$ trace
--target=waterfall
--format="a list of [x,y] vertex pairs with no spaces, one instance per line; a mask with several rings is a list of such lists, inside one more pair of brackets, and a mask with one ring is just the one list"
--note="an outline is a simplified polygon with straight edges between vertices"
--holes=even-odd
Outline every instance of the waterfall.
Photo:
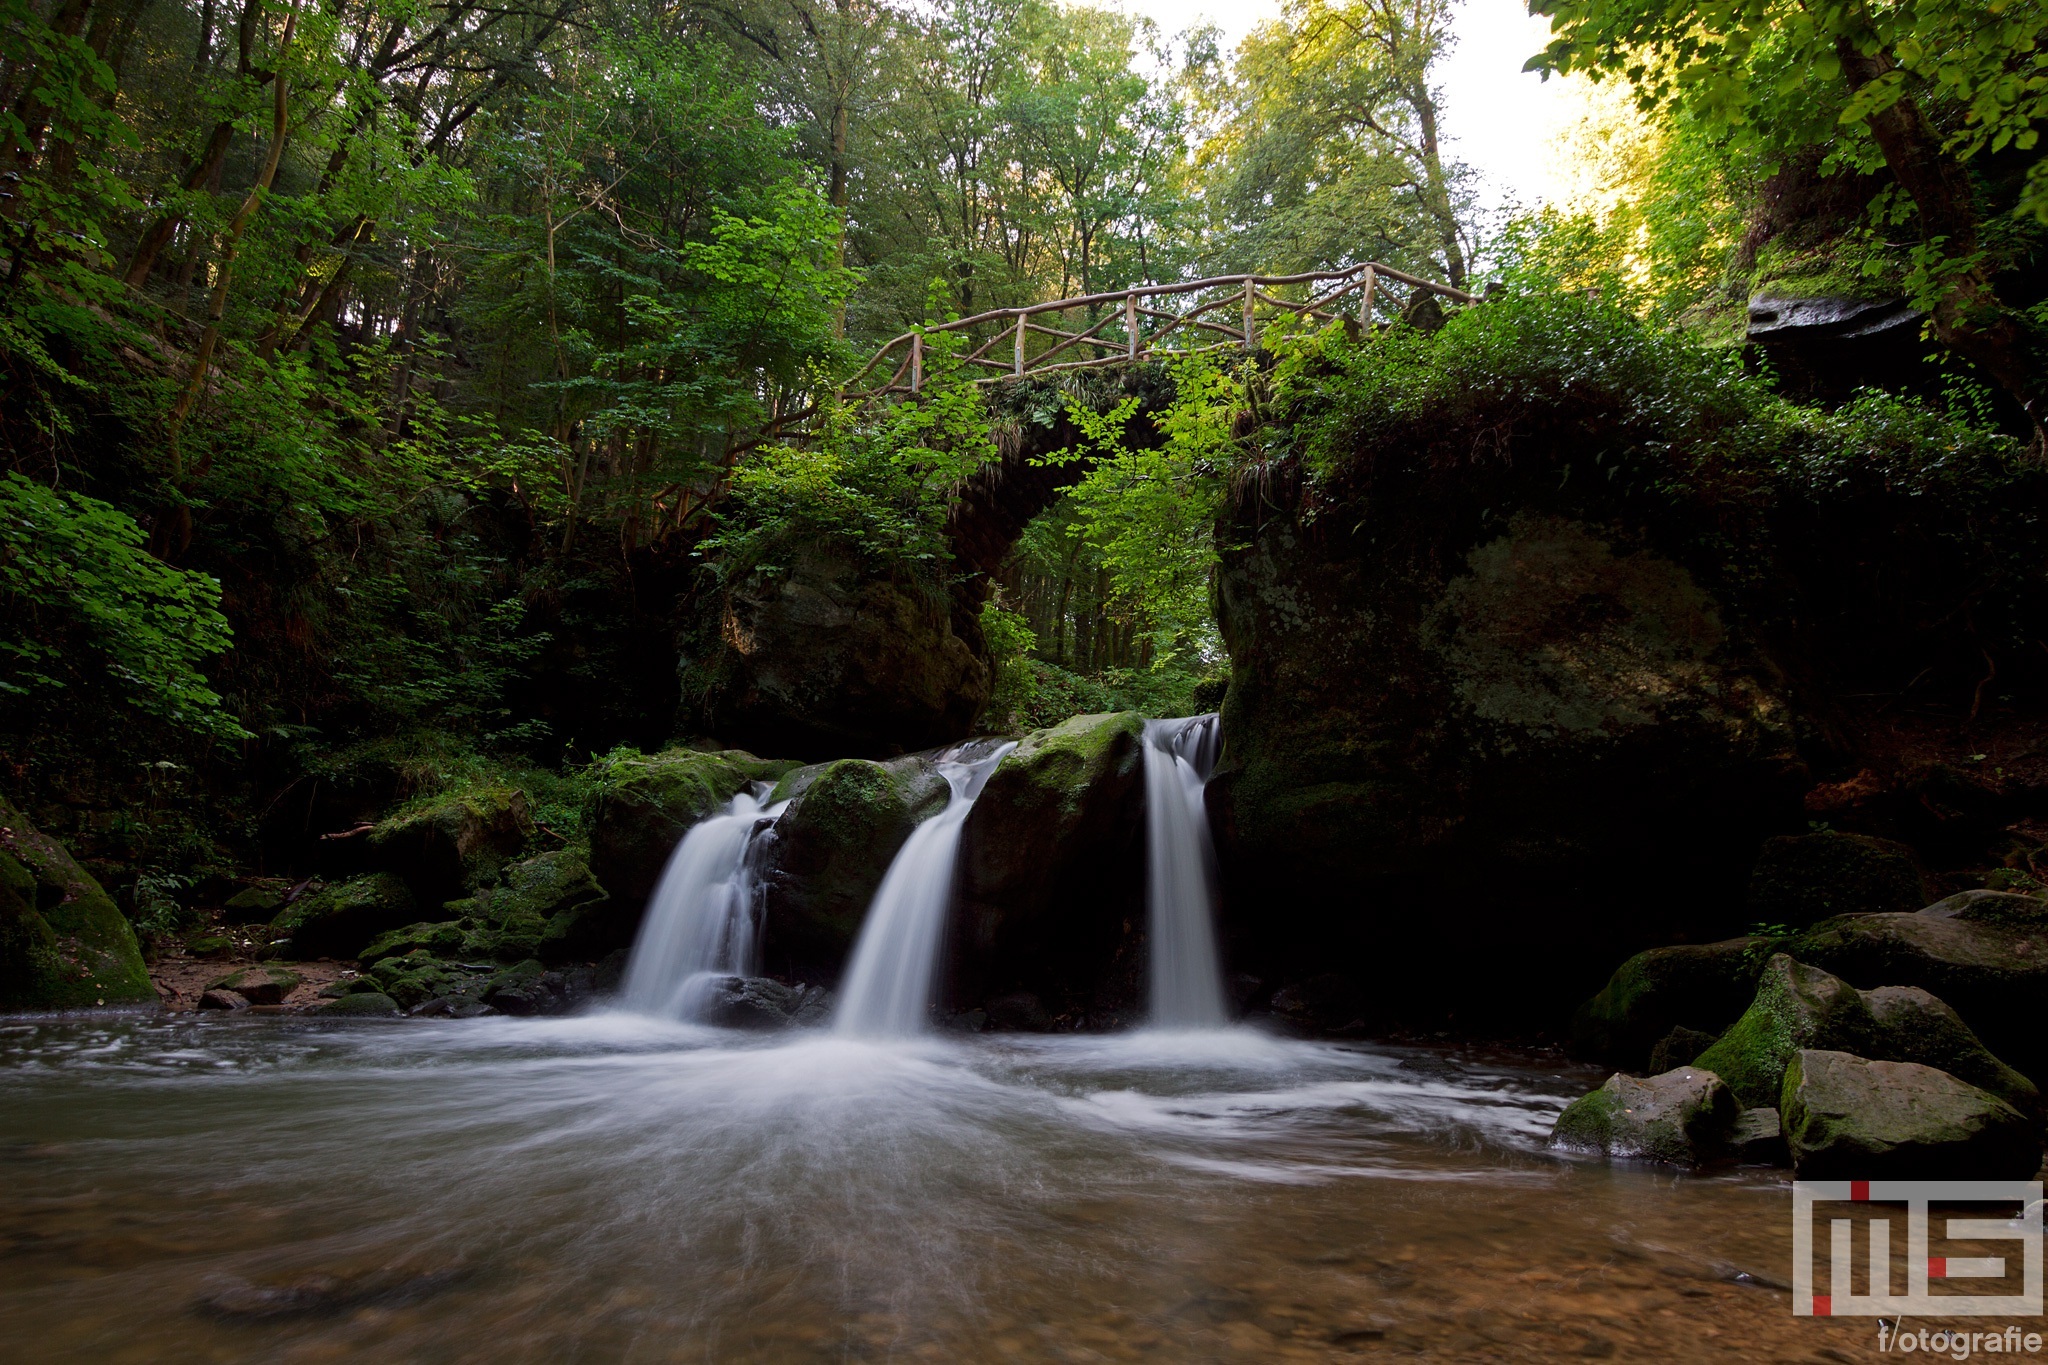
[[1215,856],[1203,794],[1220,748],[1219,717],[1213,713],[1192,718],[1148,721],[1143,731],[1147,819],[1150,1010],[1153,1025],[1171,1028],[1222,1027],[1228,1020],[1215,937]]
[[758,884],[751,858],[759,835],[772,826],[788,802],[763,809],[761,802],[768,788],[758,785],[737,795],[724,810],[690,828],[672,854],[652,897],[630,954],[621,987],[622,1004],[632,1010],[685,1019],[696,1013],[702,982],[712,977],[758,973]]
[[1006,743],[978,758],[970,758],[974,744],[952,750],[935,765],[952,790],[944,810],[919,825],[892,861],[866,915],[842,986],[835,1027],[839,1033],[872,1037],[913,1036],[925,1027],[953,891],[957,853],[963,824],[990,773],[1015,744]]

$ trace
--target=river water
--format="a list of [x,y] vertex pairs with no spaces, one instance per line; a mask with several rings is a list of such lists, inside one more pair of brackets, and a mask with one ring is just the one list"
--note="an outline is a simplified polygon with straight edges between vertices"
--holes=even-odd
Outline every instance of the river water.
[[1541,1145],[1556,1112],[1598,1074],[1528,1058],[1285,1041],[1241,1030],[1113,1036],[941,1036],[883,1044],[821,1033],[762,1039],[616,1013],[565,1019],[333,1023],[285,1018],[0,1020],[0,1335],[12,1359],[44,1361],[782,1361],[1806,1359],[1823,1344],[1867,1352],[1863,1327],[1789,1316],[1789,1188],[1771,1171],[1697,1177],[1553,1157]]

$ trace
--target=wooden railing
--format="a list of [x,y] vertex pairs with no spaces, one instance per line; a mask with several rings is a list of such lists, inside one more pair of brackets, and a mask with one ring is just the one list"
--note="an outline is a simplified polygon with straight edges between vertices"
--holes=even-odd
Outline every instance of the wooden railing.
[[[1059,372],[1168,360],[1199,350],[1258,348],[1262,321],[1285,315],[1354,322],[1369,332],[1380,313],[1397,313],[1418,295],[1429,292],[1466,305],[1478,301],[1472,294],[1373,262],[1340,270],[1277,276],[1235,274],[1181,283],[1149,285],[982,313],[904,333],[888,341],[839,391],[840,403],[860,407],[895,396],[915,396],[925,387],[932,337],[962,333],[969,348],[957,363],[994,373],[976,376],[976,384],[994,384]],[[783,437],[801,436],[817,408],[813,405],[779,416],[750,446]],[[1047,323],[1078,311],[1084,314],[1078,331]],[[879,373],[888,377],[863,389],[862,382]],[[1278,296],[1280,290],[1301,292],[1299,301]]]
[[[841,390],[844,400],[855,401],[922,391],[928,339],[939,334],[987,335],[961,359],[965,365],[997,371],[978,382],[995,383],[1054,372],[1169,359],[1192,350],[1233,346],[1257,349],[1261,316],[1305,315],[1332,321],[1347,320],[1336,309],[1354,295],[1355,303],[1348,311],[1361,326],[1371,327],[1377,311],[1403,302],[1382,281],[1472,304],[1473,295],[1372,262],[1343,270],[1279,276],[1243,275],[1138,287],[1010,309],[1000,309],[906,333],[889,341]],[[1080,331],[1047,325],[1043,320],[1079,310],[1093,317]],[[1279,297],[1272,291],[1306,285],[1308,297],[1298,301]],[[878,369],[890,375],[885,383],[863,390],[857,386]],[[1053,362],[1073,350],[1079,358]]]

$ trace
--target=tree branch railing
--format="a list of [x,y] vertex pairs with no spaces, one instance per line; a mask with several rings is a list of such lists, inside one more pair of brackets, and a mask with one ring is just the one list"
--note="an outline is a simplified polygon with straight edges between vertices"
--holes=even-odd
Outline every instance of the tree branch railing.
[[[975,378],[976,385],[991,385],[1056,373],[1169,360],[1199,351],[1238,348],[1257,351],[1262,325],[1278,317],[1303,316],[1334,322],[1350,322],[1369,332],[1382,312],[1395,313],[1422,294],[1434,294],[1465,305],[1479,301],[1470,294],[1372,261],[1341,270],[1274,276],[1245,274],[1142,286],[987,312],[906,332],[888,341],[837,391],[840,403],[856,407],[923,392],[930,337],[963,333],[972,345],[958,363],[997,372]],[[817,411],[815,403],[777,418],[752,445],[800,433]],[[1078,309],[1088,314],[1077,330],[1054,324]],[[1306,297],[1295,301],[1275,293],[1300,287]],[[1384,285],[1404,286],[1407,298]],[[871,376],[887,376],[864,388]],[[1077,358],[1054,362],[1071,351]]]

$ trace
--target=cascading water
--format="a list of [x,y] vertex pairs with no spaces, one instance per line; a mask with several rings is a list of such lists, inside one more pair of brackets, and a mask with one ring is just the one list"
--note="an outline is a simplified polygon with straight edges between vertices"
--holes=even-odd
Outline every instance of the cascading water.
[[1150,1012],[1152,1025],[1167,1028],[1212,1028],[1228,1022],[1215,937],[1215,857],[1203,794],[1220,749],[1219,717],[1214,713],[1190,718],[1147,721],[1143,731],[1147,816]]
[[651,899],[628,960],[621,988],[622,1005],[631,1010],[683,1019],[696,1015],[705,983],[719,976],[752,975],[758,971],[758,885],[752,857],[759,835],[771,827],[789,803],[762,808],[765,786],[738,794],[724,811],[693,826],[674,850]]
[[954,873],[962,826],[991,772],[1015,744],[1006,743],[977,758],[971,745],[952,750],[935,765],[952,790],[946,808],[917,827],[893,860],[868,910],[842,988],[834,1027],[841,1034],[869,1037],[903,1037],[919,1033],[925,1026],[954,885]]

